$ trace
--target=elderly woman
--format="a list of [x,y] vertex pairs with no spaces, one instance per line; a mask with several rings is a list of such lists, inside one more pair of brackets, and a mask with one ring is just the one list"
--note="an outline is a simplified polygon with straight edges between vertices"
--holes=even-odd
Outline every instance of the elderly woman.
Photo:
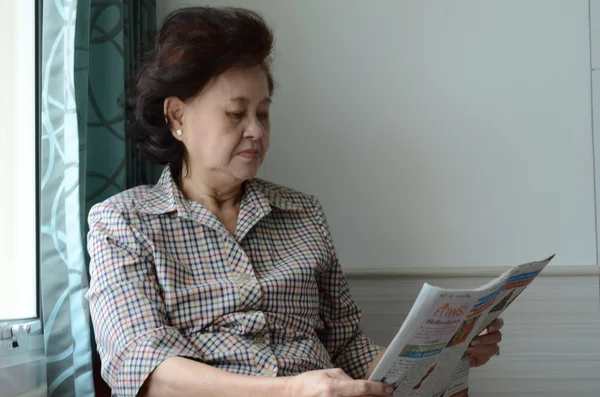
[[[171,13],[158,33],[155,50],[139,71],[130,107],[133,135],[139,148],[153,161],[167,165],[157,185],[135,187],[94,206],[89,215],[90,290],[88,294],[104,378],[118,396],[382,396],[391,394],[384,383],[366,381],[384,351],[361,332],[359,308],[354,304],[340,267],[321,205],[315,197],[255,178],[268,150],[273,82],[269,66],[274,37],[258,14],[240,9],[188,8]],[[474,366],[484,363],[496,352],[500,332],[485,334],[471,350]]]

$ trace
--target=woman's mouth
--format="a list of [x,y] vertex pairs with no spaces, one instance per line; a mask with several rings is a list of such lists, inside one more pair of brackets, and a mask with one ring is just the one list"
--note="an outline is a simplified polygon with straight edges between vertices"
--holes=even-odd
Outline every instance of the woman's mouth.
[[240,156],[251,159],[259,159],[260,157],[260,151],[257,149],[250,149],[239,152],[239,154]]

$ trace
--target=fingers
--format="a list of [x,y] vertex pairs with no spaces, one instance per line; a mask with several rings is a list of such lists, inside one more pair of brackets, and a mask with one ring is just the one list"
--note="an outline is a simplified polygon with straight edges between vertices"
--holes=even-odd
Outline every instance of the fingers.
[[491,358],[499,352],[499,348],[498,343],[502,342],[502,334],[500,331],[504,325],[504,320],[500,317],[495,320],[477,337],[473,339],[467,351],[471,356],[471,367],[478,367],[487,363]]
[[467,351],[471,356],[471,367],[477,367],[487,363],[495,354],[499,349],[498,345],[490,345],[486,346],[483,346],[475,348],[468,348]]
[[495,332],[484,334],[483,333],[479,336],[473,339],[471,343],[471,346],[487,345],[497,344],[501,342],[502,340],[502,333],[498,331],[496,332]]
[[349,397],[377,397],[384,396],[389,397],[394,390],[390,387],[388,391],[389,386],[383,383],[364,380],[354,380],[341,369],[339,367],[334,369],[328,369],[324,371],[332,380],[330,392],[330,396]]
[[342,370],[343,369],[337,368],[332,368],[334,369],[329,369],[325,370],[325,373],[330,377],[334,379],[343,380],[351,380],[353,379]]
[[392,387],[383,383],[364,380],[339,380],[335,391],[331,396],[348,397],[362,397],[366,396],[381,397],[389,397],[393,391]]
[[481,366],[487,363],[488,360],[483,361],[476,358],[472,358],[471,361],[471,366],[472,368],[476,368]]
[[467,351],[471,356],[471,367],[478,367],[488,362],[491,358],[493,356],[499,351],[499,346],[496,344],[492,345],[482,346],[468,348]]
[[500,317],[499,317],[491,323],[487,328],[488,332],[491,333],[498,331],[504,326],[504,320]]
[[498,331],[503,328],[504,324],[504,320],[500,317],[495,320],[483,331],[478,335],[484,335],[492,333]]
[[473,357],[478,358],[485,357],[489,356],[490,357],[494,355],[499,350],[499,346],[497,344],[493,344],[491,345],[484,345],[475,347],[471,347],[467,349],[467,352]]

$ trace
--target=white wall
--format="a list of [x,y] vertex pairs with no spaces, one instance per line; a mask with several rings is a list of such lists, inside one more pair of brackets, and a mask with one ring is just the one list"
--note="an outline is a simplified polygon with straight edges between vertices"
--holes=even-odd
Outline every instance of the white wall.
[[[279,84],[273,109],[272,147],[261,177],[319,195],[323,202],[344,267],[488,266],[515,264],[557,253],[553,265],[591,265],[597,263],[591,106],[589,21],[588,0],[422,1],[379,0],[375,2],[331,0],[278,1],[269,0],[225,0],[207,2],[213,5],[236,5],[255,9],[266,15],[277,35],[275,77]],[[170,10],[187,5],[201,5],[207,1],[159,0],[159,20]]]
[[[590,0],[590,18],[591,54],[592,80],[592,94],[594,130],[594,151],[599,160],[600,146],[600,0]],[[600,210],[600,203],[598,191],[598,186],[600,186],[600,161],[596,161],[595,173],[596,199],[596,210]],[[597,232],[597,236],[600,236],[600,224],[596,221]],[[600,253],[600,239],[597,239],[598,248],[597,249]]]

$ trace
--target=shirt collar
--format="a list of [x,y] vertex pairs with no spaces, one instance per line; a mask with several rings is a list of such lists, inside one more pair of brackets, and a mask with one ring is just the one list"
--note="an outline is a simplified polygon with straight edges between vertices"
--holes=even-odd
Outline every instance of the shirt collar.
[[149,214],[162,214],[176,211],[179,216],[189,212],[189,208],[183,195],[177,186],[167,165],[163,171],[158,181],[146,194],[138,203],[135,207],[137,211]]
[[[136,206],[137,211],[149,214],[162,214],[176,212],[179,217],[190,217],[192,212],[190,203],[183,195],[176,183],[169,169],[168,165],[163,171],[159,181],[148,192]],[[264,214],[269,213],[272,207],[288,211],[300,210],[304,207],[281,191],[265,181],[255,178],[244,183],[244,195],[241,207],[249,206],[260,208]]]

